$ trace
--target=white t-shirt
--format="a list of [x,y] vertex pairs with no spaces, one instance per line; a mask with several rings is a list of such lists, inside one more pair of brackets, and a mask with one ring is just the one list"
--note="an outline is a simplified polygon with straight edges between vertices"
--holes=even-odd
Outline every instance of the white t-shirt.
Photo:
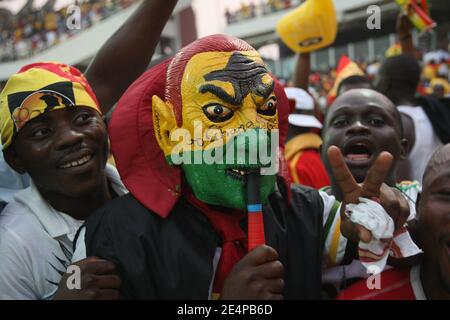
[[[56,291],[61,277],[65,272],[72,259],[73,247],[73,241],[76,234],[83,221],[77,220],[66,214],[55,210],[41,195],[33,183],[30,187],[22,191],[18,192],[0,215],[0,299],[51,299]],[[114,167],[107,165],[106,174],[115,192],[120,195],[127,192],[120,179],[117,171]]]
[[0,149],[0,201],[9,202],[11,201],[14,194],[19,191],[26,188],[30,185],[30,179],[27,174],[21,175],[16,172],[8,165],[4,159],[2,151]]
[[415,129],[415,143],[408,157],[408,161],[410,162],[410,166],[409,179],[418,180],[421,184],[422,182],[423,175],[429,160],[435,151],[443,145],[439,138],[435,133],[431,123],[428,117],[422,107],[402,106],[398,106],[398,110],[412,118]]

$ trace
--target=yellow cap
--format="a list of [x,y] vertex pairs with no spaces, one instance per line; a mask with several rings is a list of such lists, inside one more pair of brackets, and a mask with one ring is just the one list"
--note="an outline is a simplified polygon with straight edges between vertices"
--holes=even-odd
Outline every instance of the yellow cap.
[[43,113],[67,107],[83,106],[92,108],[101,113],[97,100],[93,91],[80,71],[74,68],[64,64],[53,62],[44,62],[31,64],[24,67],[16,74],[9,79],[0,95],[0,131],[3,150],[7,148],[11,143],[14,132],[18,132],[26,123]]

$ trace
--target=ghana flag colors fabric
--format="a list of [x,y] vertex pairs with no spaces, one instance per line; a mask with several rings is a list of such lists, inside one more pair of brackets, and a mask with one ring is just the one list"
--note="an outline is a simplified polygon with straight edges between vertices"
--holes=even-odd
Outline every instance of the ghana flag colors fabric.
[[364,76],[364,72],[359,68],[357,64],[345,55],[342,55],[339,61],[338,66],[336,72],[336,79],[332,88],[328,95],[328,99],[329,105],[336,99],[338,92],[339,84],[345,79],[352,76]]
[[430,16],[429,5],[428,0],[396,0],[396,2],[403,10],[407,15],[413,26],[420,32],[425,32],[429,31],[437,25],[435,21],[432,20]]
[[100,108],[94,93],[86,79],[78,69],[61,63],[53,62],[43,62],[28,65],[24,67],[10,78],[0,96],[0,129],[2,146],[4,151],[11,143],[13,134],[18,131],[29,121],[44,113],[62,108],[69,107],[81,106],[93,108],[100,113]]

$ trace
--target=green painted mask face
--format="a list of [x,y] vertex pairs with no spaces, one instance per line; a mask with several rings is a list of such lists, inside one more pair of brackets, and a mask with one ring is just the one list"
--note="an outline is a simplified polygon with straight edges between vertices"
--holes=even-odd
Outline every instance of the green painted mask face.
[[274,80],[269,74],[257,51],[244,52],[204,52],[193,56],[186,65],[181,84],[182,110],[182,128],[177,127],[170,103],[166,103],[157,98],[153,100],[154,120],[157,139],[169,163],[182,166],[186,180],[197,198],[206,203],[231,208],[246,209],[246,172],[254,170],[263,172],[260,180],[261,188],[260,195],[263,203],[267,202],[268,195],[274,191],[277,171],[278,131],[277,101],[274,91]]
[[[276,179],[276,168],[274,164],[276,160],[277,144],[270,144],[273,140],[278,141],[278,134],[268,135],[266,130],[250,129],[244,133],[234,137],[223,147],[212,148],[191,153],[184,154],[183,158],[189,163],[182,165],[185,177],[197,198],[206,203],[214,205],[245,210],[247,206],[247,173],[251,171],[263,172],[260,179],[260,196],[263,204],[267,203],[269,194],[274,191]],[[203,159],[203,164],[194,164],[197,159]]]

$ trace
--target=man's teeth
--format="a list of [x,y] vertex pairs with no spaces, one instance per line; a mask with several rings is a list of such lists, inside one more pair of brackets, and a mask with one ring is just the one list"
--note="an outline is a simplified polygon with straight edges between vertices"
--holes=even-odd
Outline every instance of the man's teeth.
[[88,162],[92,157],[92,155],[88,155],[83,157],[78,160],[67,163],[61,166],[61,168],[65,169],[66,168],[70,168],[83,165],[84,164]]
[[245,171],[233,169],[231,170],[237,174],[241,174],[239,175],[243,176],[247,173],[243,172]]
[[348,154],[347,157],[348,158],[351,160],[356,161],[364,161],[369,159],[370,158],[369,154]]

